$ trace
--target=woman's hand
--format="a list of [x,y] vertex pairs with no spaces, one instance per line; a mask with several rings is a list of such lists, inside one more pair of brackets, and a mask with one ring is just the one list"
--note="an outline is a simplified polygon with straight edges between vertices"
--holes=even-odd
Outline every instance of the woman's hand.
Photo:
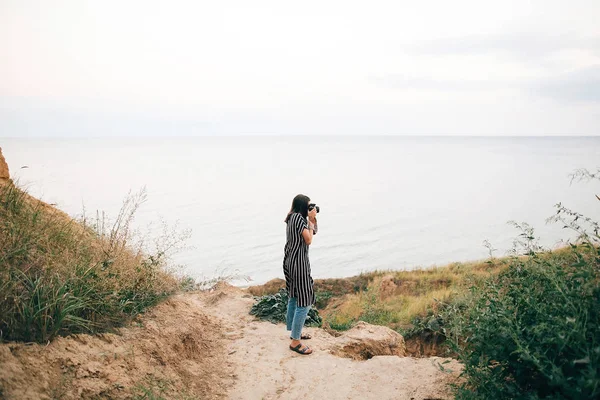
[[308,211],[308,215],[310,219],[313,223],[316,221],[316,215],[317,213],[316,208],[311,209],[313,210]]

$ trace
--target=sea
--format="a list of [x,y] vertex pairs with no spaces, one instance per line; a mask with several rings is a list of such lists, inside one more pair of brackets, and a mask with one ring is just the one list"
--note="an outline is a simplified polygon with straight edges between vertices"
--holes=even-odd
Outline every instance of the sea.
[[597,171],[600,166],[600,137],[423,137],[399,136],[280,136],[109,138],[80,139],[66,138],[0,138],[0,144],[14,180],[31,194],[77,218],[103,216],[114,221],[129,193],[146,192],[146,200],[137,211],[132,225],[148,246],[163,239],[190,237],[174,249],[170,263],[199,281],[227,275],[238,285],[260,284],[283,275],[282,263],[285,240],[285,218],[295,195],[303,193],[321,207],[318,216],[319,231],[309,249],[313,278],[347,277],[374,270],[409,270],[484,259],[509,254],[521,232],[508,221],[532,225],[539,244],[549,250],[564,245],[576,235],[558,223],[547,223],[559,203],[592,218],[600,219],[600,181],[572,182],[571,175],[578,169]]

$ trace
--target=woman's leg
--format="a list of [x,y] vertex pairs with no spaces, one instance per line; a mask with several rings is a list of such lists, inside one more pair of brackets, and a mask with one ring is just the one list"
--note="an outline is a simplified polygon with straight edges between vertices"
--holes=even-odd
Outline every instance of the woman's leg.
[[310,309],[310,305],[305,307],[296,307],[293,319],[292,326],[292,334],[291,336],[294,341],[299,341],[301,337],[301,332],[308,313]]
[[291,297],[288,299],[287,310],[286,319],[287,331],[292,331],[292,324],[293,322],[296,309],[296,305],[297,303],[296,298]]

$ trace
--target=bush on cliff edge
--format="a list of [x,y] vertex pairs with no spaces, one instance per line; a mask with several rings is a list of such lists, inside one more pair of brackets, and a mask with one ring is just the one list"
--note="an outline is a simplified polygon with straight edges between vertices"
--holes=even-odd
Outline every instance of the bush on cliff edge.
[[46,342],[57,335],[81,332],[101,331],[124,322],[129,318],[174,292],[179,286],[179,281],[165,270],[165,255],[167,250],[176,246],[184,236],[167,238],[160,249],[151,254],[143,253],[141,242],[136,245],[130,224],[137,208],[144,200],[144,192],[128,197],[114,223],[108,224],[105,218],[99,216],[92,221],[84,219],[80,222],[76,222],[60,211],[31,197],[12,183],[0,185],[0,340],[12,340]]
[[[445,332],[453,349],[464,364],[465,383],[457,390],[458,399],[517,399],[569,399],[600,398],[600,231],[598,223],[558,204],[557,214],[550,220],[562,223],[564,227],[574,229],[579,235],[577,242],[564,251],[540,255],[531,227],[516,225],[523,230],[517,242],[523,256],[514,255],[508,268],[479,288],[474,287],[465,307],[454,307],[448,305],[441,319],[446,323]],[[593,178],[598,176],[584,171],[581,175]]]

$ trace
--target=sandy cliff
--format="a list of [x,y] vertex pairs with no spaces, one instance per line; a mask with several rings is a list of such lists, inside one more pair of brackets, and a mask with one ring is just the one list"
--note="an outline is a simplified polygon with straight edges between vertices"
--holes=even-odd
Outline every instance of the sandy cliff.
[[8,166],[6,162],[2,153],[2,148],[0,148],[0,181],[10,180],[10,176]]
[[[46,345],[0,344],[0,394],[7,399],[29,399],[128,398],[148,390],[165,398],[295,399],[306,398],[349,399],[451,399],[447,384],[456,380],[461,367],[457,361],[438,357],[424,358],[404,357],[405,351],[402,337],[388,328],[363,323],[336,337],[319,328],[307,328],[313,339],[306,341],[315,351],[307,357],[288,350],[289,338],[284,325],[260,321],[248,314],[254,299],[247,291],[223,284],[212,291],[183,294],[172,298],[134,321],[132,325],[112,333],[99,335],[75,335],[58,339]],[[444,362],[445,373],[438,367]]]

